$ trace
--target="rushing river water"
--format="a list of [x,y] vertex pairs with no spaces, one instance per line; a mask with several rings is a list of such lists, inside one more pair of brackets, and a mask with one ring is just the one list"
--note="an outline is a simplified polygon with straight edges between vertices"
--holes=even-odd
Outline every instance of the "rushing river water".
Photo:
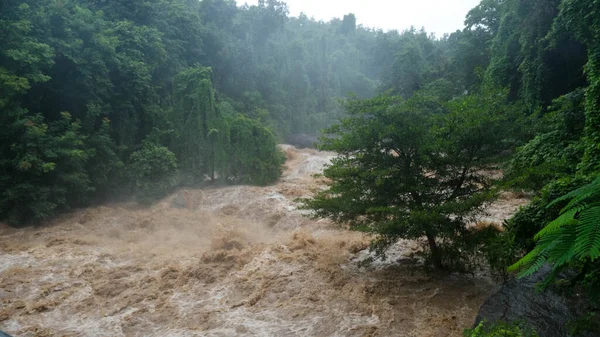
[[[283,146],[288,158],[287,169],[279,183],[268,187],[241,186],[198,190],[183,190],[150,208],[141,208],[133,204],[113,204],[77,211],[61,217],[42,227],[17,230],[0,224],[0,329],[18,336],[315,336],[461,336],[463,329],[471,324],[480,305],[491,290],[492,284],[487,278],[430,275],[422,271],[405,257],[420,248],[415,242],[402,241],[393,247],[391,259],[362,268],[355,262],[369,255],[367,248],[369,240],[361,234],[339,229],[328,222],[311,220],[297,210],[294,198],[310,195],[310,190],[323,184],[311,175],[320,172],[334,154]],[[490,207],[490,220],[499,221],[513,213],[524,200],[506,197]],[[179,207],[172,207],[175,198]]]

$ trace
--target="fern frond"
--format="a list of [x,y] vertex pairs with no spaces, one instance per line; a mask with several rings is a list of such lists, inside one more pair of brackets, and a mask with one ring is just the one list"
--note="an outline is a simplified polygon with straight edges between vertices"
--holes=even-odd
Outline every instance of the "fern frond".
[[556,269],[572,261],[577,254],[576,242],[577,240],[577,226],[568,226],[562,228],[560,232],[555,234],[557,235],[549,240],[553,240],[555,244],[552,249],[548,254],[548,262],[553,263]]
[[561,210],[561,214],[541,230],[535,237],[537,243],[535,248],[516,263],[509,267],[508,271],[519,271],[519,277],[529,276],[537,271],[547,262],[554,265],[553,274],[556,275],[564,266],[576,261],[587,262],[596,260],[600,258],[600,176],[591,183],[562,196],[553,201],[548,207],[553,206],[560,202],[569,201],[567,205]]
[[577,239],[575,245],[577,252],[577,258],[584,259],[588,257],[593,261],[600,257],[600,205],[598,205],[593,207],[583,210],[579,216],[579,219],[577,229]]
[[537,241],[542,237],[558,230],[563,226],[576,223],[575,216],[582,209],[578,208],[573,209],[566,211],[568,212],[563,213],[556,219],[551,222],[538,233],[534,238]]
[[512,272],[527,269],[532,265],[535,264],[536,259],[540,256],[544,255],[543,253],[546,247],[540,246],[542,245],[537,245],[534,249],[514,264],[508,267],[508,271]]
[[551,207],[562,201],[570,200],[570,202],[563,208],[561,212],[563,212],[574,207],[577,205],[588,202],[597,201],[600,197],[600,177],[591,183],[583,186],[575,190],[570,192],[563,196],[558,198],[548,205],[548,207]]

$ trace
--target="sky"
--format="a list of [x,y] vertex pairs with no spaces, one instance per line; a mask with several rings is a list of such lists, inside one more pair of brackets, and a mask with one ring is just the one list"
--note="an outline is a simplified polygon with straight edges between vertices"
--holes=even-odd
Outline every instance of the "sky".
[[[342,18],[344,14],[352,13],[356,15],[358,24],[374,28],[381,28],[385,30],[396,29],[401,31],[412,26],[418,29],[425,27],[426,31],[435,33],[439,37],[446,33],[450,33],[463,28],[464,19],[469,10],[477,5],[481,0],[287,0],[291,16],[297,16],[302,12],[315,19],[327,21],[335,17]],[[235,0],[241,5],[245,3],[256,4],[258,0]]]

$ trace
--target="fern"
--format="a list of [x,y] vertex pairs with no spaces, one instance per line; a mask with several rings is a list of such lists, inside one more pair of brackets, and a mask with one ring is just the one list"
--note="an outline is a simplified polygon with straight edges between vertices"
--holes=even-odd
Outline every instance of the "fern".
[[600,176],[592,182],[557,199],[547,206],[552,207],[559,203],[568,201],[567,205],[561,210],[561,214],[538,233],[535,237],[537,243],[535,248],[516,263],[509,267],[509,271],[519,271],[519,277],[528,276],[536,272],[547,262],[553,264],[553,276],[563,267],[574,262],[593,262],[600,258]]

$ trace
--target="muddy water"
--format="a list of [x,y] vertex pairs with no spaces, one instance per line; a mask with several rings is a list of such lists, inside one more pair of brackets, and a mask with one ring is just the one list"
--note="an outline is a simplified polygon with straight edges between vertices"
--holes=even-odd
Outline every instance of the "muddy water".
[[[0,328],[17,336],[378,336],[460,336],[463,328],[469,326],[492,286],[488,279],[427,275],[404,257],[418,249],[418,244],[408,241],[398,242],[389,262],[359,268],[356,261],[367,256],[368,237],[337,228],[326,221],[313,221],[303,216],[293,201],[323,184],[311,174],[321,171],[333,154],[282,146],[288,155],[287,169],[279,183],[269,187],[250,187],[244,186],[199,190],[184,190],[148,209],[131,204],[116,204],[82,210],[64,216],[43,227],[18,230],[0,226]],[[491,208],[489,219],[497,221],[512,213],[520,201],[507,196]],[[175,198],[180,208],[172,207]]]

